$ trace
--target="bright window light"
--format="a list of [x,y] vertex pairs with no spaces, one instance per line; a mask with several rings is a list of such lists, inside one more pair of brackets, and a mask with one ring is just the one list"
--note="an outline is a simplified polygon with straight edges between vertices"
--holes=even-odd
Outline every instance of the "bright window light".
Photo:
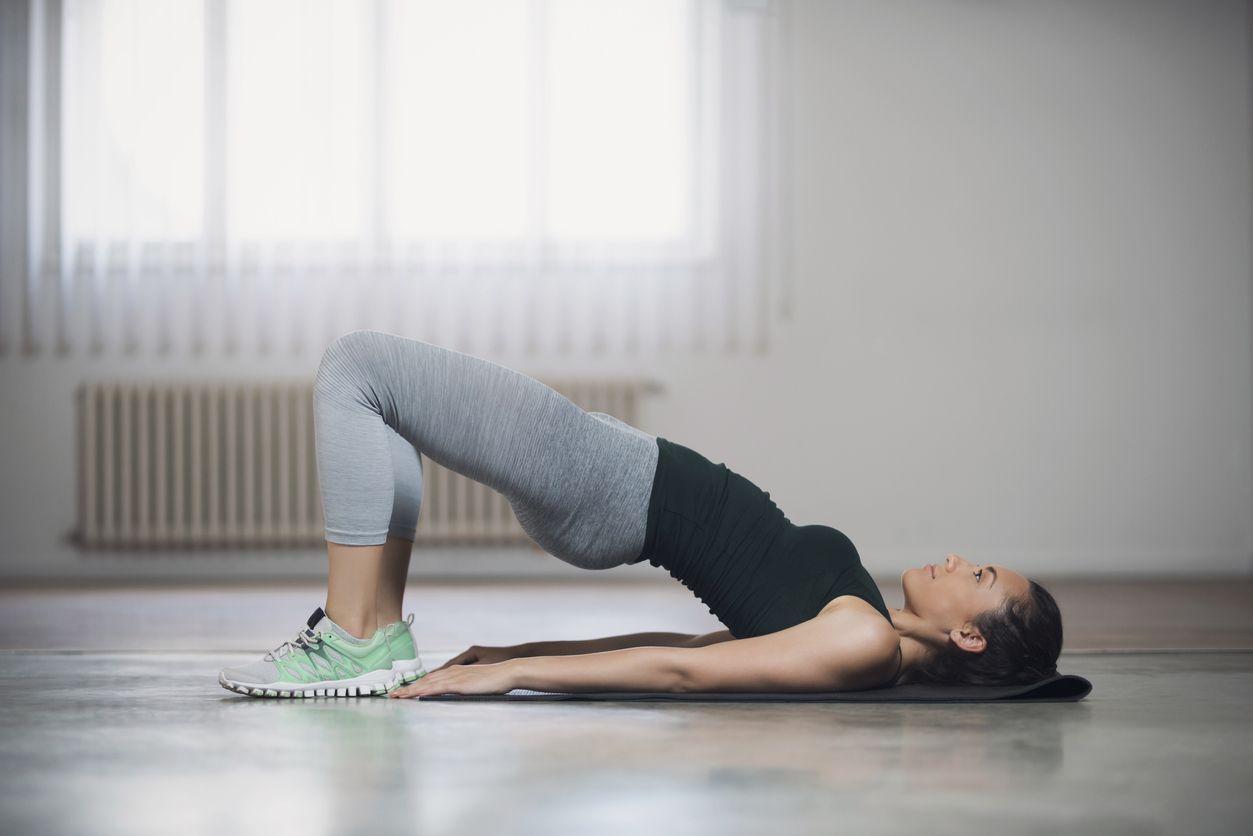
[[692,4],[673,0],[476,0],[366,3],[355,0],[250,0],[215,6],[200,0],[65,0],[65,232],[68,241],[199,241],[216,224],[231,242],[582,242],[674,243],[691,235],[694,180]]

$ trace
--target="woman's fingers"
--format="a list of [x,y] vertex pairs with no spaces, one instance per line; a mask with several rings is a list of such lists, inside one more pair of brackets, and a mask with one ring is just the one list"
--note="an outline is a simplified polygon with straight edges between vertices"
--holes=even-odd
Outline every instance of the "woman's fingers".
[[393,698],[406,698],[446,694],[491,694],[506,693],[515,686],[516,677],[513,666],[507,663],[489,664],[473,666],[460,666],[445,672],[433,672],[406,686],[393,692],[389,696]]

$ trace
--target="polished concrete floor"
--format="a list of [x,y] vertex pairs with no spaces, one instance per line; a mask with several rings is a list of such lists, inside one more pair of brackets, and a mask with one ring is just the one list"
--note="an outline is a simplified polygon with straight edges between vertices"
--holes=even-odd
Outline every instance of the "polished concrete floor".
[[[1069,621],[1061,670],[1092,679],[1095,692],[1081,703],[936,705],[756,703],[449,703],[375,699],[284,701],[241,698],[216,685],[220,666],[249,660],[294,634],[324,593],[319,586],[0,590],[0,833],[301,833],[547,834],[880,833],[1244,833],[1253,814],[1253,583],[1242,581],[1175,584],[1051,584]],[[696,632],[719,628],[698,602],[676,583],[424,583],[409,594],[422,655],[430,668],[467,646],[663,629]]]

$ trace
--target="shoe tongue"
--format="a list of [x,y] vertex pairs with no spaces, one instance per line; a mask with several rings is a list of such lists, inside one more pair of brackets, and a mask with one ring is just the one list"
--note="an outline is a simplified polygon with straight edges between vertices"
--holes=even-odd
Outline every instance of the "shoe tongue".
[[308,619],[307,626],[316,633],[333,633],[344,639],[354,643],[362,643],[361,639],[354,637],[329,618],[323,608],[319,605]]

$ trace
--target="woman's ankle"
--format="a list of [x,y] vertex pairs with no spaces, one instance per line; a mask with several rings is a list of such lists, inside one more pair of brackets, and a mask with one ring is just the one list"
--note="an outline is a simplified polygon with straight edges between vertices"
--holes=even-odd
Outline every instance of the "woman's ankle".
[[376,616],[347,615],[341,616],[327,608],[323,608],[326,615],[337,625],[355,638],[362,639],[370,639],[382,624]]

